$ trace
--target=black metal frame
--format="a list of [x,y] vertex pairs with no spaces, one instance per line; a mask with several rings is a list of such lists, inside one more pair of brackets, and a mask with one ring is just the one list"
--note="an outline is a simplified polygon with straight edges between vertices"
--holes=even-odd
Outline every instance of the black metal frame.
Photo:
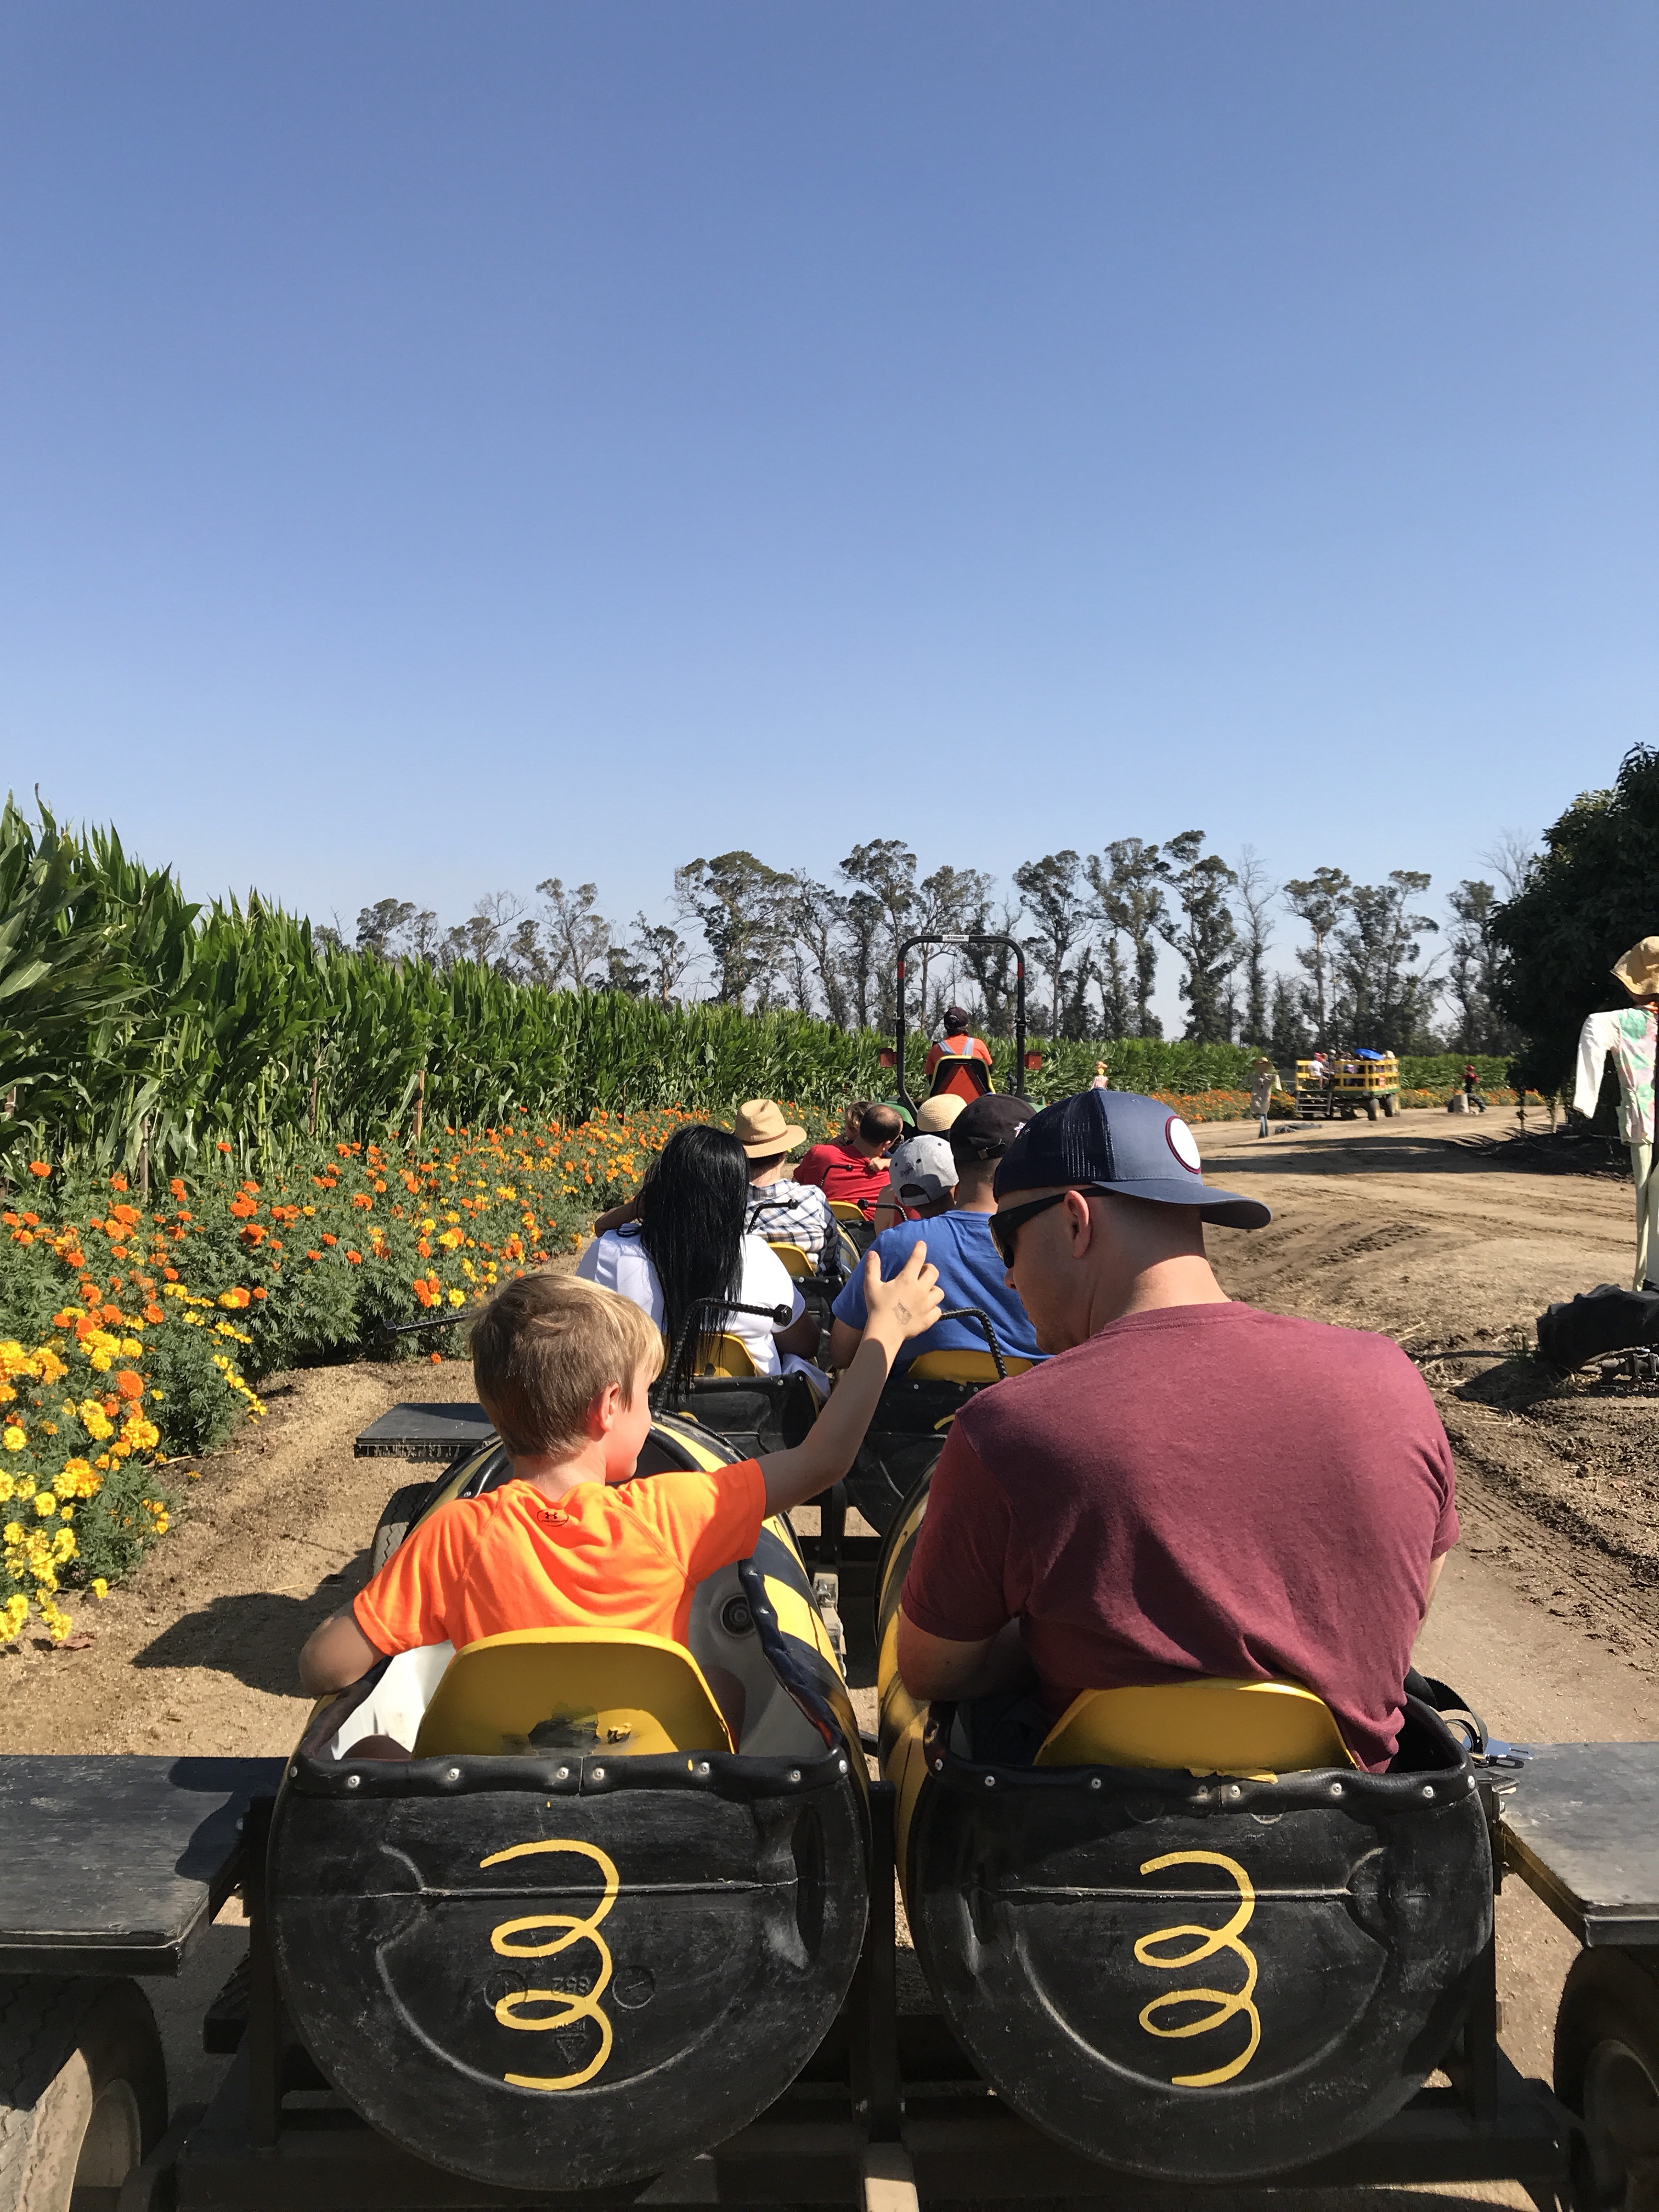
[[[896,1978],[893,1789],[871,1784],[871,1899],[865,1949],[842,2016],[813,2062],[781,2099],[734,2138],[686,2161],[653,2187],[652,2204],[673,2210],[737,2197],[779,2203],[868,2204],[866,2183],[873,2177],[921,2195],[989,2203],[1065,2197],[1112,2205],[1127,2191],[1187,2204],[1210,2193],[1185,2183],[1157,2184],[1103,2167],[1040,2134],[988,2090],[935,2014],[900,2012]],[[251,1940],[245,2028],[236,2057],[211,2107],[191,2124],[176,2126],[150,2168],[169,2171],[178,2212],[484,2212],[484,2208],[569,2205],[570,2199],[493,2189],[431,2166],[379,2135],[342,2105],[288,2106],[294,2093],[327,2088],[293,2035],[277,1989],[264,1894],[264,1869],[272,1799],[251,1807],[243,1860]],[[1573,2118],[1541,2086],[1521,2077],[1498,2046],[1495,1949],[1489,1945],[1475,2007],[1446,2068],[1452,2086],[1422,2090],[1395,2118],[1349,2149],[1259,2185],[1295,2189],[1395,2185],[1412,2182],[1519,2180],[1547,2203],[1566,2182]]]
[[906,1085],[906,1048],[907,1023],[905,998],[908,955],[921,945],[1002,945],[1012,951],[1015,960],[1015,1036],[1014,1090],[1018,1091],[1024,1081],[1026,1046],[1025,968],[1024,951],[1015,938],[998,933],[969,932],[917,935],[902,942],[896,957],[896,1079],[898,1098],[914,1115],[917,1106]]

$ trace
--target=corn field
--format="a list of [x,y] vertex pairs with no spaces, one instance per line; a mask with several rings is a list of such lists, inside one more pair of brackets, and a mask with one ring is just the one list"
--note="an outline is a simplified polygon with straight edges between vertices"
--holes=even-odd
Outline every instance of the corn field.
[[[715,1114],[749,1097],[773,1096],[830,1110],[850,1096],[890,1097],[895,1085],[874,1031],[848,1031],[802,1013],[668,1004],[604,991],[555,991],[518,982],[478,963],[395,962],[319,943],[309,927],[252,895],[246,904],[192,905],[172,875],[130,858],[112,829],[73,833],[42,808],[37,827],[9,800],[0,816],[0,1172],[15,1185],[31,1160],[131,1176],[144,1189],[221,1144],[238,1163],[279,1161],[313,1141],[377,1142],[416,1126],[487,1127],[526,1114],[577,1125],[600,1109],[624,1115],[670,1104]],[[1250,1054],[1237,1047],[1140,1039],[1114,1042],[1032,1041],[1044,1064],[1023,1086],[1040,1100],[1083,1086],[1104,1057],[1118,1088],[1189,1093],[1247,1083]],[[1016,1087],[1012,1043],[995,1040],[998,1087]],[[909,1087],[920,1090],[926,1038],[910,1037]]]

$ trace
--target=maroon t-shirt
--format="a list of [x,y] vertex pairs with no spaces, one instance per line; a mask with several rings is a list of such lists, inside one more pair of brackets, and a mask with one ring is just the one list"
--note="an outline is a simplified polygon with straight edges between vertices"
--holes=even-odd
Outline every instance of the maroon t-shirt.
[[1457,1540],[1452,1453],[1430,1394],[1411,1361],[1388,1339],[1229,1303],[1161,1309],[1122,1317],[1083,1344],[974,1397],[950,1430],[902,1595],[903,1611],[924,1632],[954,1641],[981,1641],[1017,1618],[1048,1711],[1058,1716],[1080,1689],[1152,1685],[1197,1676],[1297,1680],[1327,1700],[1358,1763],[1381,1771],[1395,1751],[1404,1677],[1423,1614],[1428,1566]]
[[868,1213],[878,1192],[890,1182],[889,1163],[884,1156],[870,1158],[852,1146],[832,1141],[811,1146],[793,1171],[795,1182],[821,1187],[827,1201],[856,1203]]

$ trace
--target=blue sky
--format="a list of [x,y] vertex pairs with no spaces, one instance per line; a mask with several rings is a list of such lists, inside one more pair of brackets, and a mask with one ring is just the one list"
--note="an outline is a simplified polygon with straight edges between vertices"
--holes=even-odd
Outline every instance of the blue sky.
[[659,908],[675,864],[737,845],[826,875],[853,842],[882,833],[997,873],[1057,848],[1202,826],[1225,854],[1253,844],[1279,873],[1423,866],[1441,894],[1509,823],[1535,830],[1654,729],[1659,14],[1638,4],[1422,0],[848,4],[618,0],[618,4],[13,4],[0,17],[0,779],[122,831],[201,895],[249,884],[319,916],[396,893],[459,917],[486,890],[592,876],[611,913]]

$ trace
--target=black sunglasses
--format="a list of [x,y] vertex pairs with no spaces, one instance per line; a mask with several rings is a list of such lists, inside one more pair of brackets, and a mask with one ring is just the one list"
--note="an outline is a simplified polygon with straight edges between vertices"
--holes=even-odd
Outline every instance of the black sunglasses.
[[994,1243],[1006,1268],[1013,1266],[1019,1231],[1025,1223],[1059,1204],[1074,1189],[1085,1194],[1103,1193],[1104,1187],[1091,1184],[1076,1184],[1042,1198],[1014,1207],[999,1210],[989,1217],[990,1230]]

